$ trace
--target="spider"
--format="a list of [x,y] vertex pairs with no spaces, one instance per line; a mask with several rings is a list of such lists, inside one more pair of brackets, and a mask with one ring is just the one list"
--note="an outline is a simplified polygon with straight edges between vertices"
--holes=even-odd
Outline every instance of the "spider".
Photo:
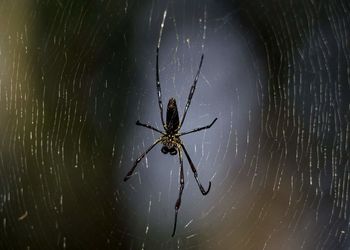
[[190,131],[180,133],[180,130],[184,121],[193,96],[201,69],[204,55],[201,56],[199,67],[190,91],[182,118],[180,123],[176,101],[174,98],[170,98],[168,102],[166,116],[166,123],[164,122],[163,113],[163,108],[159,75],[159,46],[157,46],[156,53],[156,84],[158,100],[162,125],[165,131],[161,131],[148,124],[141,123],[140,121],[136,121],[136,125],[145,127],[161,134],[160,138],[158,139],[150,146],[137,158],[132,167],[123,180],[127,181],[133,173],[137,165],[145,156],[151,150],[159,143],[163,144],[161,152],[165,154],[175,155],[179,152],[180,174],[180,180],[179,195],[175,205],[175,218],[172,237],[175,235],[178,211],[181,204],[181,199],[184,187],[184,173],[183,168],[182,149],[185,154],[200,190],[203,195],[207,195],[211,187],[211,183],[209,180],[209,185],[207,190],[204,189],[199,180],[196,168],[180,138],[181,136],[210,128],[215,122],[217,119],[216,117],[209,125],[190,130]]

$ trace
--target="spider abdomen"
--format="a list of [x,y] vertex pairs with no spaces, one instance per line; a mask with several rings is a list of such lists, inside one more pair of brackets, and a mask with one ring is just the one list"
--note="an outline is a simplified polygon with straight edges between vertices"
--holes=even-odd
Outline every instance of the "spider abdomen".
[[174,98],[170,98],[167,106],[166,121],[166,127],[167,133],[172,134],[174,134],[177,129],[178,129],[179,125],[179,118],[176,101]]

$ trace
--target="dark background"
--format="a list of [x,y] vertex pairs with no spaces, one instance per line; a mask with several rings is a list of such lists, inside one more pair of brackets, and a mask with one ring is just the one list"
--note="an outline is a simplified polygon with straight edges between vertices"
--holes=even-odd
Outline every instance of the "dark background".
[[[2,0],[0,7],[0,249],[302,249],[349,249],[350,133],[350,6],[348,1],[273,1],[265,0],[243,1],[135,1],[131,0],[121,1],[16,1]],[[127,182],[122,181],[135,159],[159,136],[150,130],[134,126],[137,119],[161,128],[155,85],[155,50],[160,40],[160,73],[164,105],[171,96],[176,98],[181,116],[202,52],[204,61],[194,97],[183,127],[183,131],[209,124],[215,117],[219,119],[210,130],[182,137],[205,188],[211,180],[213,188],[205,198],[199,191],[188,163],[184,159],[185,185],[175,238],[171,238],[175,203],[178,193],[179,158],[161,154],[159,145],[140,163],[133,177]],[[164,27],[160,37],[161,24],[165,12]]]

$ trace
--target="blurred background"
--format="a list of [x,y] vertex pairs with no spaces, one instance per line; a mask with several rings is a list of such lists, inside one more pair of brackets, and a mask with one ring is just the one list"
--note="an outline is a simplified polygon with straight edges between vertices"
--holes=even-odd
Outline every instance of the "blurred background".
[[[0,249],[348,249],[350,245],[349,234],[350,148],[350,4],[347,0],[331,1],[300,0],[288,1],[256,0],[252,1],[227,0],[219,1],[206,0],[153,1],[120,0],[80,1],[2,0],[0,6]],[[174,220],[174,209],[179,187],[179,157],[161,154],[159,144],[142,161],[128,182],[122,181],[137,157],[158,138],[159,134],[135,125],[136,119],[162,129],[157,99],[155,80],[156,45],[160,42],[159,64],[164,106],[170,97],[176,97],[181,116],[202,54],[204,59],[196,90],[182,130],[208,125],[217,116],[217,122],[208,130],[184,136],[183,141],[198,170],[199,178],[205,188],[212,181],[210,193],[203,197],[199,190],[188,163],[184,158],[185,184],[175,238],[171,237]]]

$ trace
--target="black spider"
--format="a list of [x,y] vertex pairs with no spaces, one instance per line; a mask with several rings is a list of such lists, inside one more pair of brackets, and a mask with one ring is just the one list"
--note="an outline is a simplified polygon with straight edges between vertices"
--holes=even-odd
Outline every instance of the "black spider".
[[161,94],[161,90],[159,78],[159,65],[158,63],[159,47],[157,47],[156,54],[156,83],[161,120],[164,128],[164,132],[159,130],[148,124],[144,124],[138,121],[137,120],[136,125],[142,126],[153,130],[161,134],[161,137],[154,142],[148,149],[138,157],[133,166],[124,179],[125,182],[130,178],[137,165],[154,146],[160,142],[164,145],[163,146],[160,151],[165,154],[169,153],[172,155],[176,155],[179,151],[180,171],[180,181],[179,196],[175,205],[175,219],[172,237],[175,235],[178,210],[181,204],[181,198],[184,187],[184,176],[182,154],[181,148],[185,154],[200,190],[203,195],[208,194],[212,183],[209,180],[209,186],[207,190],[205,190],[199,181],[197,171],[187,151],[180,138],[181,136],[209,128],[214,124],[217,118],[214,119],[211,124],[185,132],[181,133],[179,131],[185,119],[186,114],[189,107],[195,90],[202,64],[204,55],[202,53],[198,71],[196,75],[188,97],[183,116],[180,123],[176,102],[174,98],[170,98],[167,107],[166,120],[166,124],[164,123],[163,114],[163,108]]

